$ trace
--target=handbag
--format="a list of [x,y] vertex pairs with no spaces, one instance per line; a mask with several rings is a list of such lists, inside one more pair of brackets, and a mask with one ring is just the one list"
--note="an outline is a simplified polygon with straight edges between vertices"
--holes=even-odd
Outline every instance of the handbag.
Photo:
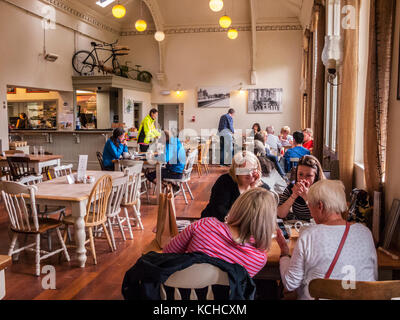
[[329,279],[330,276],[336,264],[341,252],[350,229],[350,223],[348,222],[346,222],[346,227],[340,243],[334,258],[326,274],[325,275],[324,279]]
[[178,235],[178,230],[176,220],[176,212],[174,202],[174,197],[171,185],[169,185],[164,189],[166,193],[160,193],[157,220],[156,241],[160,248],[162,248],[166,246],[172,238]]

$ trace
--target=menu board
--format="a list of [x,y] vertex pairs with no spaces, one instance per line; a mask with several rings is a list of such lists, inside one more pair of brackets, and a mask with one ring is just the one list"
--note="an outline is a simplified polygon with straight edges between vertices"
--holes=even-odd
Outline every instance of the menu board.
[[77,174],[77,178],[78,182],[84,182],[86,176],[87,164],[88,159],[88,155],[79,155],[79,160]]

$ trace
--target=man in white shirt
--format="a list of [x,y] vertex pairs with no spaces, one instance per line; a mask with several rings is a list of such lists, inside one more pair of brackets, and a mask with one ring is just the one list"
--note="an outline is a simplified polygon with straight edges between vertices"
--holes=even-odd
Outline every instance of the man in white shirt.
[[266,142],[269,146],[270,148],[275,150],[278,152],[282,146],[278,136],[274,135],[274,127],[270,125],[266,129],[268,136]]

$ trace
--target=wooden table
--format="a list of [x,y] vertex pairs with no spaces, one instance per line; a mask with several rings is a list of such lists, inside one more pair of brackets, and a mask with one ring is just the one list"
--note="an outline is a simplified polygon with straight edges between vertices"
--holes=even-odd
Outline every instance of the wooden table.
[[4,269],[10,266],[12,262],[12,260],[10,256],[0,255],[0,300],[4,298],[5,294],[5,274]]
[[[66,177],[61,177],[52,180],[46,181],[37,185],[36,199],[36,203],[59,206],[70,206],[72,211],[72,215],[75,219],[75,239],[77,247],[76,251],[78,255],[78,259],[80,267],[84,267],[87,259],[86,255],[85,242],[86,238],[84,218],[86,214],[86,207],[89,196],[94,184],[68,184],[66,181]],[[87,171],[87,175],[94,176],[96,181],[104,175],[110,175],[113,180],[123,177],[123,172],[101,171]]]
[[[62,157],[62,155],[29,155],[29,162],[30,160],[29,166],[34,169],[35,173],[37,174],[41,174],[43,168],[48,167],[55,166],[59,166],[60,164],[60,160]],[[0,167],[7,168],[8,168],[8,163],[6,157],[0,156]],[[12,156],[18,156],[18,154],[13,154],[15,155],[9,155]]]

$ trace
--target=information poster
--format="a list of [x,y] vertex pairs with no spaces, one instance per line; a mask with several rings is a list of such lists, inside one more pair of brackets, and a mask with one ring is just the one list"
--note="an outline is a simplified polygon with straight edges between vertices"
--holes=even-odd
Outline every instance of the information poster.
[[79,182],[83,182],[85,177],[86,177],[87,163],[88,159],[88,155],[79,155],[79,160],[77,174],[77,179]]

